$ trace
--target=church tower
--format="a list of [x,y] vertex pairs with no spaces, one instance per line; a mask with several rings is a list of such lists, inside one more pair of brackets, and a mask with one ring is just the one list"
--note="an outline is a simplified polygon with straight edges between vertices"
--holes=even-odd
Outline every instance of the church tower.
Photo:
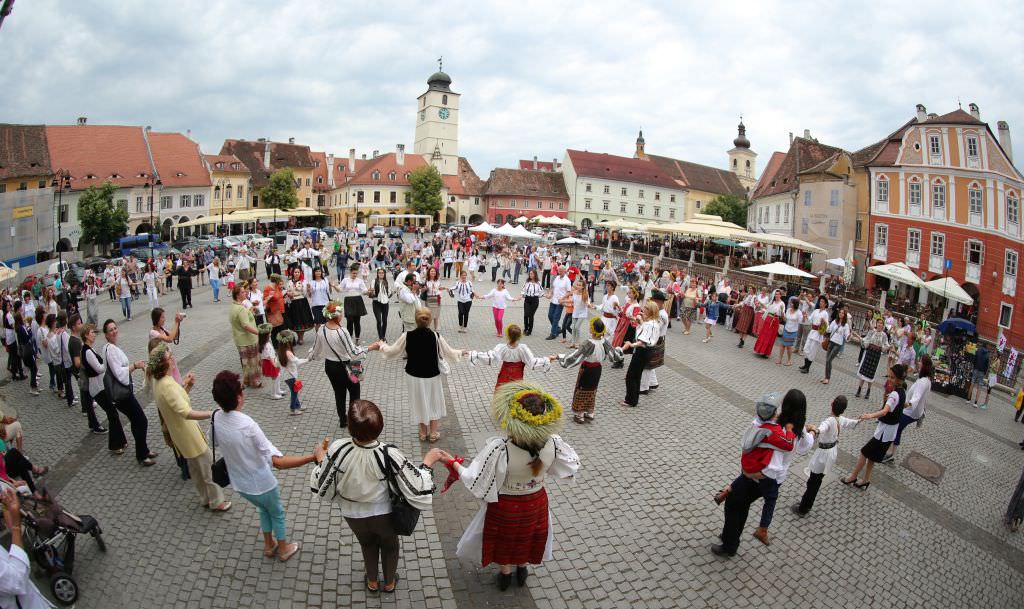
[[741,116],[738,128],[738,136],[733,140],[734,148],[728,151],[729,169],[736,174],[741,184],[749,191],[756,183],[756,160],[757,154],[750,149],[750,141],[746,136],[744,123]]
[[414,146],[414,153],[421,155],[429,163],[436,167],[442,175],[458,175],[458,140],[459,94],[451,91],[451,78],[440,69],[442,66],[439,60],[439,71],[430,76],[427,82],[429,89],[418,97]]
[[645,146],[645,141],[642,133],[642,129],[640,129],[639,134],[636,141],[636,147],[634,157],[636,159],[646,159]]

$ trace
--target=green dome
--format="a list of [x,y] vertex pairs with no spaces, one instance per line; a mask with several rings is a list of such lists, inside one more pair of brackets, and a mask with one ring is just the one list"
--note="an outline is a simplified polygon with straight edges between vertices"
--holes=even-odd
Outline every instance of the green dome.
[[444,71],[437,71],[429,77],[427,82],[431,90],[448,90],[451,83],[451,79]]

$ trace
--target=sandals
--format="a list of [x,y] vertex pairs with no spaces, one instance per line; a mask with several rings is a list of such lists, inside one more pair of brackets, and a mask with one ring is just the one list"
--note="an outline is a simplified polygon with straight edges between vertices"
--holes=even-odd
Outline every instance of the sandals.
[[364,581],[367,591],[372,593],[376,593],[380,592],[380,584],[377,580],[372,587],[368,578],[368,577],[364,576]]
[[388,594],[394,593],[400,578],[396,572],[394,583],[393,581],[389,590],[388,586],[386,584],[381,588],[381,592]]
[[427,434],[423,433],[419,433],[418,436],[420,442],[426,442],[428,438]]
[[208,508],[214,512],[226,512],[231,509],[232,503],[228,501],[222,503],[216,507]]
[[[293,542],[291,545],[291,549],[283,553],[279,553],[279,558],[281,562],[287,561],[299,551],[300,545],[298,542]],[[278,548],[282,547],[278,543]]]
[[278,546],[276,542],[271,548],[265,548],[263,552],[263,556],[267,558],[273,558],[277,552]]
[[848,480],[848,479],[844,477],[845,478],[840,478],[840,482],[845,485],[848,486],[855,483],[856,482],[856,478],[852,480]]
[[868,482],[860,483],[853,483],[853,486],[859,489],[864,490],[865,490],[870,486],[871,482],[869,480]]
[[434,432],[429,435],[429,441],[430,443],[434,443],[436,442],[440,439],[441,435],[439,432]]
[[713,499],[718,506],[725,502],[727,498],[731,492],[731,488],[725,488],[715,495]]

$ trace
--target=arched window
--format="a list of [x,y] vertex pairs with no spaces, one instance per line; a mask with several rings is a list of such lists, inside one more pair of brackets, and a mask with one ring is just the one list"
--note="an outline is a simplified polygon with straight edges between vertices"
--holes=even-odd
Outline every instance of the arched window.
[[976,182],[972,182],[968,187],[969,221],[973,224],[980,225],[983,211],[983,192],[980,185]]
[[231,199],[232,197],[232,186],[233,185],[229,184],[225,187],[225,199]]
[[733,166],[735,169],[738,165],[738,160],[734,158],[733,161]]
[[214,198],[218,200],[220,199],[221,195],[221,189],[219,185],[214,187]]
[[443,95],[442,98],[442,105],[447,105],[448,101],[447,95]]
[[1007,193],[1006,206],[1006,218],[1008,223],[1015,224],[1019,224],[1020,216],[1020,204],[1018,194],[1014,191],[1010,191]]
[[887,205],[889,200],[889,182],[887,176],[881,174],[876,180],[876,194],[875,199],[876,203],[882,206]]
[[746,160],[745,163],[747,168],[749,169],[751,167],[751,163],[750,160]]
[[501,214],[496,214],[495,219],[496,224],[501,224],[503,221],[503,215]]

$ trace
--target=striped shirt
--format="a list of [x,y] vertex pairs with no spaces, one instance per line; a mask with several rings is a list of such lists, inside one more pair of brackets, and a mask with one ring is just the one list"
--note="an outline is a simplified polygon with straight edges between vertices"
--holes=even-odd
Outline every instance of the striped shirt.
[[471,282],[467,281],[465,282],[459,281],[452,288],[457,302],[470,302],[473,298],[473,286]]
[[533,281],[525,284],[522,290],[522,297],[537,297],[542,296],[545,292],[544,288],[542,288],[539,282]]

